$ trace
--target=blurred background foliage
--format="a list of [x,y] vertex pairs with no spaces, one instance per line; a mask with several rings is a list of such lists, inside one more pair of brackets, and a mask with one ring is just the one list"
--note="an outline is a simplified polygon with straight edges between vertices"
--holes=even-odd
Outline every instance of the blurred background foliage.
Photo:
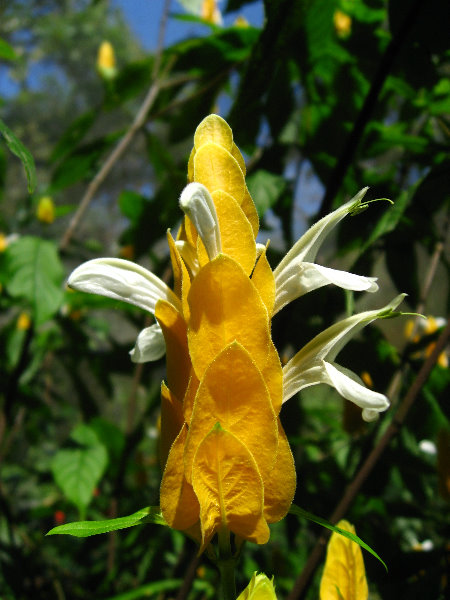
[[[165,231],[179,224],[178,196],[186,182],[187,161],[197,123],[211,111],[227,118],[248,164],[248,184],[261,218],[261,241],[271,238],[270,259],[273,265],[312,220],[323,215],[367,185],[369,197],[393,199],[345,221],[318,257],[320,263],[380,277],[381,291],[368,297],[346,295],[342,290],[324,288],[294,302],[275,318],[273,336],[284,359],[339,317],[356,310],[381,306],[397,292],[408,292],[407,309],[440,318],[448,315],[450,137],[450,4],[443,0],[265,0],[262,28],[247,22],[239,13],[256,4],[240,0],[222,1],[223,22],[202,19],[201,1],[165,2],[170,14],[154,11],[156,19],[176,21],[184,36],[149,53],[131,31],[122,10],[105,0],[31,0],[0,3],[0,67],[4,84],[0,90],[3,143],[11,133],[28,148],[36,164],[37,183],[30,194],[20,154],[32,174],[32,160],[13,142],[0,144],[0,593],[2,600],[182,598],[179,586],[196,574],[189,598],[216,598],[217,572],[205,558],[195,563],[195,547],[180,534],[152,524],[87,539],[43,537],[52,526],[70,521],[124,516],[158,502],[160,475],[158,460],[159,385],[164,375],[164,362],[134,366],[127,354],[148,318],[136,308],[66,290],[63,283],[73,267],[86,259],[108,255],[133,259],[170,281]],[[388,564],[389,574],[367,553],[365,557],[371,598],[443,599],[448,596],[450,468],[450,377],[445,352],[431,372],[402,428],[382,455],[345,516]],[[389,393],[395,407],[377,424],[363,424],[359,414],[328,387],[313,387],[288,403],[281,412],[298,468],[297,505],[328,518],[368,453],[379,440],[437,338],[444,320],[429,320],[426,327],[405,318],[369,328],[346,349],[340,362],[362,375],[367,385]],[[279,598],[287,597],[321,531],[318,527],[290,516],[272,528],[270,543],[244,549],[237,586],[242,589],[256,569],[275,576]],[[96,187],[85,212],[71,230],[70,222],[112,151],[130,128],[150,89],[154,94],[129,145]],[[108,72],[96,66],[97,52],[103,40],[111,42],[117,61]],[[318,598],[319,568],[302,597]]]

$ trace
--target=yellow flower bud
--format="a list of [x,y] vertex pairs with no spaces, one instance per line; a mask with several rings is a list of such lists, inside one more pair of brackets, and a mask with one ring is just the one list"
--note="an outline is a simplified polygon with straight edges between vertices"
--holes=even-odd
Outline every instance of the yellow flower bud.
[[350,16],[346,14],[339,10],[336,10],[333,17],[333,21],[336,33],[337,33],[338,37],[344,38],[349,36],[351,32],[352,20]]
[[119,256],[125,259],[129,260],[133,260],[135,256],[135,249],[133,244],[129,244],[121,247],[119,251]]
[[[333,532],[328,544],[326,561],[320,585],[320,600],[368,600],[368,588],[362,554],[360,546],[351,540],[337,533]],[[340,528],[355,534],[355,528],[348,521],[342,520],[336,525]]]
[[372,378],[369,372],[365,371],[361,373],[361,378],[368,388],[372,388],[374,387]]
[[18,330],[23,331],[25,331],[29,329],[31,325],[31,320],[28,314],[24,312],[22,312],[18,317],[16,326]]
[[262,573],[258,574],[255,572],[249,584],[239,596],[237,600],[276,600],[275,587],[273,581],[273,577],[270,581],[267,576]]
[[7,237],[2,233],[0,231],[0,252],[4,252],[6,249],[8,245]]
[[117,72],[116,67],[116,63],[114,49],[109,41],[103,41],[99,48],[98,52],[97,61],[97,68],[101,76],[107,79],[111,79],[115,77]]
[[241,15],[239,15],[235,20],[234,22],[234,26],[244,28],[249,27],[249,23],[245,17]]
[[38,220],[44,223],[50,224],[54,222],[55,216],[55,207],[52,198],[48,196],[45,196],[40,199],[37,207],[36,214]]
[[216,0],[203,0],[201,11],[201,17],[211,23],[218,25],[222,24],[222,16],[220,11],[218,8]]

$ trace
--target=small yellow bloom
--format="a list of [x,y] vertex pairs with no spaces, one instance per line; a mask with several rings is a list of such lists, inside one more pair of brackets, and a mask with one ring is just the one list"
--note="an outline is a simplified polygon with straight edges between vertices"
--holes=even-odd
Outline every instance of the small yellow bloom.
[[255,572],[249,584],[239,596],[237,600],[276,600],[275,588],[272,577],[271,581],[265,574],[261,573],[258,574]]
[[352,20],[350,16],[346,14],[339,10],[336,10],[333,17],[333,21],[336,33],[337,33],[338,37],[344,38],[349,36],[351,32]]
[[[405,325],[405,338],[415,344],[419,342],[425,336],[431,335],[446,324],[446,320],[441,317],[428,316],[426,319],[410,320]],[[412,358],[417,359],[429,357],[435,347],[435,342],[431,342],[425,349],[413,353]],[[446,368],[449,366],[447,351],[445,349],[439,356],[437,362],[441,367]]]
[[240,15],[235,19],[234,24],[234,26],[239,27],[245,28],[249,27],[249,23],[245,17],[241,15]]
[[7,236],[4,234],[0,232],[0,252],[4,252],[6,249],[8,245]]
[[133,244],[129,244],[121,247],[119,251],[119,256],[125,259],[129,260],[133,260],[135,256],[135,248]]
[[220,11],[217,5],[217,0],[203,0],[201,11],[201,17],[211,23],[218,25],[222,24],[222,16]]
[[25,331],[29,329],[31,325],[31,321],[30,317],[27,313],[23,312],[18,317],[16,326],[18,330],[23,331]]
[[[328,544],[326,561],[320,585],[320,600],[368,600],[368,588],[361,548],[357,543],[337,533],[333,532]],[[337,525],[340,528],[355,534],[355,527],[345,520],[341,520]]]
[[365,384],[368,388],[373,388],[373,381],[371,376],[369,372],[365,371],[361,373],[361,378]]
[[114,78],[117,72],[116,67],[116,63],[114,49],[109,41],[103,41],[99,48],[98,52],[97,61],[97,68],[101,76],[106,79],[110,79]]
[[49,224],[53,223],[55,216],[55,208],[53,200],[50,196],[43,196],[39,201],[36,212],[36,215],[39,221]]

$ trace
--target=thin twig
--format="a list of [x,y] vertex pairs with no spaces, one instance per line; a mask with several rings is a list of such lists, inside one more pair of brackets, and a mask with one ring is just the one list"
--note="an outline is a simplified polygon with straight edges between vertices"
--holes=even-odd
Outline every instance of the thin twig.
[[351,164],[367,124],[377,103],[378,97],[398,55],[407,35],[420,14],[421,5],[426,6],[424,0],[416,0],[411,6],[405,17],[401,26],[386,48],[372,82],[371,86],[338,161],[330,176],[322,203],[319,218],[323,217],[330,212],[333,200],[340,187]]
[[134,120],[129,128],[104,163],[94,178],[88,186],[82,199],[64,234],[59,246],[62,251],[66,249],[70,241],[75,230],[78,226],[95,194],[117,161],[122,155],[129,145],[137,131],[145,124],[148,112],[155,101],[158,94],[161,88],[162,80],[173,65],[173,60],[167,63],[162,73],[159,73],[162,55],[162,50],[165,31],[170,3],[170,0],[166,0],[161,20],[160,30],[158,44],[152,74],[152,82],[145,98]]
[[[413,382],[400,405],[391,423],[382,437],[366,459],[356,476],[347,488],[342,498],[329,519],[333,523],[338,522],[345,514],[365,481],[373,469],[382,454],[392,439],[398,432],[403,424],[410,409],[427,380],[441,353],[444,349],[450,337],[450,315],[446,327],[440,335],[432,352],[423,364],[416,378]],[[321,559],[325,546],[328,534],[324,534],[316,543],[302,572],[295,583],[287,600],[298,600],[302,595],[310,579],[314,573]]]
[[181,586],[175,599],[176,600],[185,600],[189,593],[196,575],[197,568],[199,564],[200,559],[196,554],[191,560],[186,570],[182,585]]

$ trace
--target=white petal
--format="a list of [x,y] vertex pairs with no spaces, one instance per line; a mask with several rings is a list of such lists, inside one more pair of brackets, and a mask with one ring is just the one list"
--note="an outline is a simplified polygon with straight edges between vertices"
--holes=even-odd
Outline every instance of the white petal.
[[345,398],[363,409],[362,418],[367,421],[377,420],[379,412],[385,411],[389,406],[389,399],[384,395],[366,388],[360,378],[354,373],[338,365],[324,361],[324,367],[329,379],[329,383]]
[[208,190],[204,185],[197,183],[191,183],[185,187],[180,197],[180,207],[188,216],[194,225],[207,250],[210,261],[221,251],[221,243],[218,219],[214,203]]
[[339,222],[348,214],[358,209],[362,203],[362,199],[369,188],[365,187],[356,196],[333,212],[324,217],[312,226],[294,245],[278,265],[274,271],[275,279],[279,277],[284,269],[288,267],[292,261],[297,259],[302,262],[313,262],[322,243],[326,237]]
[[322,364],[318,364],[308,369],[302,370],[292,370],[285,374],[283,372],[283,404],[301,390],[308,387],[322,383],[328,383],[328,379],[326,375]]
[[156,303],[160,299],[165,299],[181,311],[181,304],[179,299],[166,284],[151,272],[130,261],[112,258],[101,258],[89,261],[81,265],[73,271],[68,280],[68,285],[74,289],[85,292],[102,295],[117,300],[121,300],[154,313]]
[[139,334],[134,348],[130,352],[132,362],[139,363],[155,361],[161,358],[166,352],[165,342],[163,333],[159,324],[156,323],[151,326],[142,330]]
[[356,314],[333,325],[319,334],[301,349],[283,368],[283,377],[290,379],[296,377],[296,372],[302,372],[318,364],[323,360],[333,361],[339,352],[350,339],[364,327],[377,318],[384,318],[392,315],[394,310],[404,298],[406,294],[401,294],[384,307],[378,310],[368,311]]
[[295,299],[311,291],[329,284],[333,284],[344,289],[356,291],[363,291],[374,292],[378,290],[378,286],[376,283],[376,278],[361,276],[344,271],[332,269],[312,263],[299,261],[299,259],[295,259],[290,265],[283,270],[276,281],[276,296],[274,310],[274,315],[286,305]]

